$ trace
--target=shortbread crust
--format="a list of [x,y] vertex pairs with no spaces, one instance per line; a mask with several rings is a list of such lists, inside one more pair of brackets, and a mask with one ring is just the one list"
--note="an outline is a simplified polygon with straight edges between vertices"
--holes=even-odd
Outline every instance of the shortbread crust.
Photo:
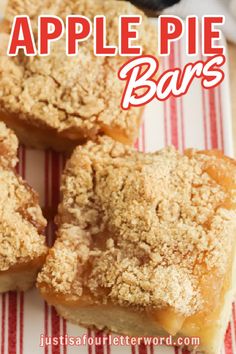
[[[67,164],[62,181],[62,198],[57,219],[58,228],[58,238],[48,257],[41,273],[38,278],[38,285],[44,298],[54,305],[60,314],[73,321],[88,326],[94,325],[100,329],[104,328],[130,335],[143,335],[136,330],[140,324],[145,335],[158,335],[162,331],[176,335],[182,334],[200,336],[202,340],[202,349],[215,354],[223,337],[228,318],[225,314],[231,308],[233,280],[233,261],[236,231],[235,205],[236,166],[234,161],[216,152],[198,152],[190,149],[183,156],[173,148],[167,148],[153,154],[143,154],[107,138],[100,138],[98,144],[90,142],[83,147],[78,147]],[[109,314],[113,307],[115,313],[127,313],[123,320],[114,318],[113,324]],[[128,317],[136,319],[136,326],[126,327],[125,321],[129,322]],[[147,317],[150,321],[150,327],[142,327],[142,323],[148,322]]]
[[[47,248],[45,244],[45,238],[42,234],[46,225],[46,221],[43,216],[38,203],[38,197],[31,187],[17,175],[14,168],[17,162],[17,154],[18,142],[16,136],[0,121],[0,292],[17,289],[24,290],[33,285],[38,271],[41,267],[45,259]],[[17,280],[27,273],[29,277],[21,283]]]
[[[142,108],[136,108],[125,111],[121,109],[120,105],[125,83],[118,79],[118,71],[121,66],[130,57],[95,57],[93,53],[93,39],[81,43],[79,47],[79,54],[74,57],[67,57],[65,51],[65,37],[51,45],[51,54],[46,57],[24,57],[20,55],[15,58],[4,56],[0,57],[0,111],[3,120],[19,134],[19,138],[25,143],[41,148],[51,146],[58,150],[65,150],[89,139],[95,139],[97,135],[107,134],[124,143],[133,143],[138,134],[141,118]],[[108,28],[108,44],[118,45],[118,27],[119,15],[126,15],[135,14],[142,15],[142,24],[138,26],[139,38],[134,44],[143,46],[143,54],[155,54],[157,46],[155,30],[142,12],[129,3],[121,1],[85,0],[77,2],[68,0],[64,1],[37,1],[9,0],[4,22],[11,24],[15,15],[28,14],[36,29],[37,16],[47,13],[60,16],[64,21],[67,15],[77,14],[86,16],[92,20],[97,14],[105,14]],[[39,129],[33,134],[23,134],[24,130],[30,131],[29,125]],[[44,135],[49,133],[52,139],[45,139]]]

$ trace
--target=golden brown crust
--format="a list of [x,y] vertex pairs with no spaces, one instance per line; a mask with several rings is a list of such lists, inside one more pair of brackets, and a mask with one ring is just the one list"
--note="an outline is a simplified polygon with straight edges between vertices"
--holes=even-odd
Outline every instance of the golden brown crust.
[[[126,143],[132,143],[137,136],[140,123],[141,107],[124,111],[120,107],[121,99],[125,84],[118,79],[117,74],[118,70],[128,58],[122,57],[95,57],[93,53],[93,40],[91,39],[80,44],[79,53],[76,57],[67,57],[65,53],[65,37],[52,45],[51,55],[47,57],[24,57],[20,55],[13,59],[6,56],[0,57],[0,104],[2,113],[6,116],[18,115],[18,119],[29,121],[32,125],[55,130],[65,138],[75,141],[87,139],[95,139],[96,135],[108,134],[118,132],[114,137]],[[70,0],[64,1],[33,1],[13,0],[9,2],[6,14],[7,20],[12,21],[14,15],[28,13],[35,24],[39,13],[51,13],[65,19],[66,15],[79,13],[92,19],[96,14],[106,14],[108,33],[108,44],[118,44],[118,19],[120,14],[138,14],[143,15],[143,21],[139,28],[140,38],[138,42],[143,48],[143,54],[154,54],[157,45],[155,32],[143,13],[127,2],[120,1],[86,0],[75,2]]]
[[46,221],[42,215],[38,202],[38,197],[31,187],[18,176],[13,168],[17,161],[16,154],[18,143],[14,134],[1,122],[0,125],[0,212],[0,272],[4,272],[19,266],[21,264],[32,262],[36,259],[41,259],[46,256],[47,248],[45,245],[45,238],[42,234],[46,225]]
[[[92,296],[94,302],[102,303],[111,302],[123,306],[131,306],[141,309],[155,308],[159,309],[169,307],[185,316],[189,316],[201,310],[209,299],[204,294],[207,285],[213,291],[207,291],[210,297],[222,292],[225,277],[230,267],[229,255],[235,241],[235,213],[232,203],[235,197],[235,187],[228,190],[222,178],[220,183],[211,167],[222,165],[225,169],[229,162],[224,157],[212,156],[194,151],[182,155],[173,148],[167,148],[153,154],[142,154],[108,138],[101,138],[97,144],[90,142],[85,146],[77,148],[68,162],[63,176],[62,187],[63,200],[59,207],[57,221],[59,229],[57,240],[38,279],[39,286],[45,296],[53,293],[58,296],[62,295],[70,301],[75,301],[87,294]],[[228,167],[232,181],[235,180],[236,172],[235,164],[231,163]],[[217,277],[217,290],[213,285]],[[216,278],[208,276],[216,274]]]

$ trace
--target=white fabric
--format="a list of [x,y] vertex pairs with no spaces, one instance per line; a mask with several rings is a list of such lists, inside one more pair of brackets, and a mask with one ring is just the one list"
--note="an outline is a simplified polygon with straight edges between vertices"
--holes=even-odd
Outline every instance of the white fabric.
[[236,17],[236,0],[231,0],[230,3],[230,10],[231,10],[233,15]]
[[171,7],[170,7],[163,11],[164,14],[175,15],[184,18],[189,15],[196,15],[200,17],[207,15],[225,15],[225,23],[222,29],[227,39],[235,43],[236,43],[236,0],[198,0],[200,1],[192,0],[182,0],[181,2]]

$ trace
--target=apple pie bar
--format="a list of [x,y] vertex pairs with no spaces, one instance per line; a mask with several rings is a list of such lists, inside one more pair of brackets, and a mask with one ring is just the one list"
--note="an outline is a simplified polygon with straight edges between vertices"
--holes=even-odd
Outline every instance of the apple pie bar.
[[76,148],[65,169],[62,182],[62,199],[56,220],[58,227],[58,237],[54,246],[50,251],[37,283],[43,297],[51,304],[55,306],[59,314],[71,321],[85,326],[106,329],[122,334],[136,336],[151,336],[164,335],[200,337],[201,344],[199,349],[207,353],[215,354],[219,352],[227,326],[235,289],[236,212],[235,214],[236,162],[217,151],[204,151],[188,150],[182,155],[171,146],[155,153],[139,153],[130,147],[114,141],[108,137],[100,137],[97,142],[88,142],[85,146]]
[[38,197],[31,187],[16,174],[15,170],[15,166],[17,162],[17,152],[18,142],[16,136],[0,121],[0,293],[12,290],[26,290],[31,287],[35,282],[37,274],[42,265],[45,260],[47,249],[45,242],[45,238],[42,234],[46,225],[46,221],[42,215],[38,202]]
[[[50,56],[25,57],[21,52],[16,58],[0,55],[0,117],[13,129],[24,144],[39,148],[51,147],[60,151],[70,150],[77,145],[90,139],[94,139],[99,135],[108,135],[124,143],[132,144],[138,135],[142,112],[142,108],[136,108],[125,111],[120,108],[122,94],[125,87],[125,82],[118,79],[118,69],[130,58],[121,56],[109,57],[95,57],[93,50],[93,37],[80,43],[78,55],[72,57],[66,56],[66,41],[65,36],[58,41],[52,43]],[[128,2],[111,0],[107,1],[101,0],[60,1],[36,0],[29,1],[21,0],[9,0],[5,15],[4,31],[9,33],[15,15],[27,15],[28,13],[37,39],[37,20],[39,15],[46,14],[59,16],[64,22],[67,15],[79,14],[87,17],[92,20],[97,15],[105,15],[107,24],[107,45],[118,45],[119,15],[142,15],[142,22],[137,28],[140,38],[134,43],[141,46],[144,54],[155,54],[157,46],[156,31],[143,13]]]

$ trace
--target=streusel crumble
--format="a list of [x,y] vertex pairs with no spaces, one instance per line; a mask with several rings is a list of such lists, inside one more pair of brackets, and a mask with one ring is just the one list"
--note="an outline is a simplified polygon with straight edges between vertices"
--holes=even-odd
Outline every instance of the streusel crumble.
[[233,256],[235,252],[235,232],[236,228],[235,199],[236,166],[234,161],[217,152],[198,152],[191,149],[182,155],[171,147],[152,154],[141,154],[131,148],[104,137],[99,139],[98,143],[89,142],[83,147],[77,147],[71,158],[67,163],[62,182],[62,200],[57,217],[58,237],[38,278],[38,285],[44,298],[57,307],[58,312],[68,319],[86,326],[93,326],[131,335],[158,335],[164,331],[177,336],[181,334],[200,336],[203,349],[215,354],[223,337],[228,318],[225,314],[231,308],[232,292]]
[[[96,57],[93,52],[93,38],[80,43],[78,56],[72,57],[66,56],[65,36],[59,41],[52,44],[51,53],[48,57],[26,57],[20,54],[14,58],[0,56],[0,107],[1,117],[14,129],[21,140],[28,145],[39,147],[46,147],[50,146],[58,150],[66,150],[77,144],[104,134],[110,135],[117,140],[127,143],[132,143],[137,136],[141,118],[142,108],[136,108],[124,112],[120,106],[122,94],[126,84],[118,79],[118,71],[122,64],[130,58],[120,56],[112,57]],[[128,2],[111,0],[107,1],[100,0],[62,1],[38,1],[10,0],[6,12],[6,21],[12,23],[14,15],[29,14],[35,30],[38,16],[45,13],[56,15],[65,20],[67,15],[79,14],[92,19],[98,14],[106,16],[107,28],[107,45],[118,45],[118,32],[119,15],[142,14],[142,24],[138,27],[139,39],[134,43],[143,47],[143,54],[154,54],[157,47],[155,30],[143,13]]]
[[41,267],[44,261],[46,255],[47,249],[45,245],[45,238],[42,234],[46,225],[46,220],[43,218],[41,210],[38,204],[38,197],[31,187],[18,176],[14,169],[17,162],[17,158],[16,154],[18,145],[17,139],[13,133],[2,123],[0,123],[0,292],[17,289],[21,290],[25,290],[32,286],[35,280],[38,271]]

